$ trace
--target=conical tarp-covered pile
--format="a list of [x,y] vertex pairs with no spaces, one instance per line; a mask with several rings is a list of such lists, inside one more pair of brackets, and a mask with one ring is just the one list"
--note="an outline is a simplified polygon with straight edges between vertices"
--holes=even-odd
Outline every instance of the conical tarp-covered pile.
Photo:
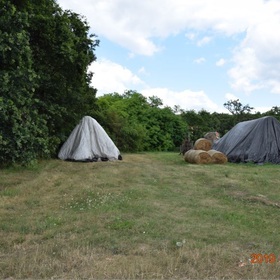
[[66,141],[61,148],[59,152],[58,157],[63,160],[84,161],[113,160],[122,159],[120,152],[114,143],[105,131],[97,121],[91,117],[85,115],[80,122],[74,129]]

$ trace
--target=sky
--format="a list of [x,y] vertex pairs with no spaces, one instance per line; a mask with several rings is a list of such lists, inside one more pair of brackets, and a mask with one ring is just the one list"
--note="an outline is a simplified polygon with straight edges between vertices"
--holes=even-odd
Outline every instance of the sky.
[[89,66],[89,71],[93,72],[92,86],[97,89],[97,96],[115,92],[122,94],[127,90],[134,90],[147,97],[156,96],[162,100],[164,105],[172,108],[176,105],[185,110],[205,110],[209,112],[225,112],[229,113],[223,104],[229,101],[238,99],[244,105],[248,105],[254,108],[252,112],[266,112],[274,106],[280,106],[280,0],[96,0],[57,0],[58,5],[65,10],[70,10],[83,16],[90,26],[89,33],[97,35],[100,42],[94,53],[98,59]]

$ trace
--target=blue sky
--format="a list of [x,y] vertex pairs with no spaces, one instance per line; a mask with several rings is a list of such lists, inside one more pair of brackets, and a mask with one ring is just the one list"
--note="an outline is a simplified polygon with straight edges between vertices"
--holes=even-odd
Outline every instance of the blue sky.
[[280,106],[280,34],[280,1],[276,0],[175,0],[60,0],[56,1],[64,10],[69,9],[85,17],[91,28],[90,32],[96,34],[101,44],[96,50],[97,61],[88,68],[94,73],[92,84],[98,90],[97,97],[107,93],[117,92],[121,94],[126,90],[135,90],[146,96],[156,96],[162,99],[163,104],[171,107],[178,105],[185,110],[199,110],[204,109],[210,112],[228,112],[223,105],[226,101],[238,99],[244,105],[249,104],[256,111],[266,112],[274,106]]

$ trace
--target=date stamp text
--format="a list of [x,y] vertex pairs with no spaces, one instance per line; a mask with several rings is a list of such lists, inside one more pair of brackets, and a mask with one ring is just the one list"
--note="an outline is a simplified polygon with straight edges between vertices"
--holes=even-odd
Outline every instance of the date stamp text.
[[252,255],[251,253],[251,258],[250,260],[251,264],[257,264],[268,263],[266,264],[271,263],[269,264],[275,263],[277,259],[275,254],[271,253],[269,254],[265,254],[257,253],[259,254],[254,253]]

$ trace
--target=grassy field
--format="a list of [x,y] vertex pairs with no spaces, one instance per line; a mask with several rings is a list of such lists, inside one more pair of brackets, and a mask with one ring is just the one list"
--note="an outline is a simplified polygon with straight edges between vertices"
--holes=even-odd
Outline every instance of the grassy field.
[[[227,164],[223,165],[192,165],[184,162],[182,157],[175,153],[144,153],[142,154],[124,154],[124,160],[115,162],[79,163],[52,160],[40,162],[38,167],[31,169],[16,168],[0,170],[0,279],[82,279],[114,279],[118,278],[163,279],[171,278],[208,279],[280,279],[280,236],[279,232],[280,218],[280,165]],[[251,264],[252,254],[259,254],[259,263]],[[277,256],[274,262],[270,254]]]

